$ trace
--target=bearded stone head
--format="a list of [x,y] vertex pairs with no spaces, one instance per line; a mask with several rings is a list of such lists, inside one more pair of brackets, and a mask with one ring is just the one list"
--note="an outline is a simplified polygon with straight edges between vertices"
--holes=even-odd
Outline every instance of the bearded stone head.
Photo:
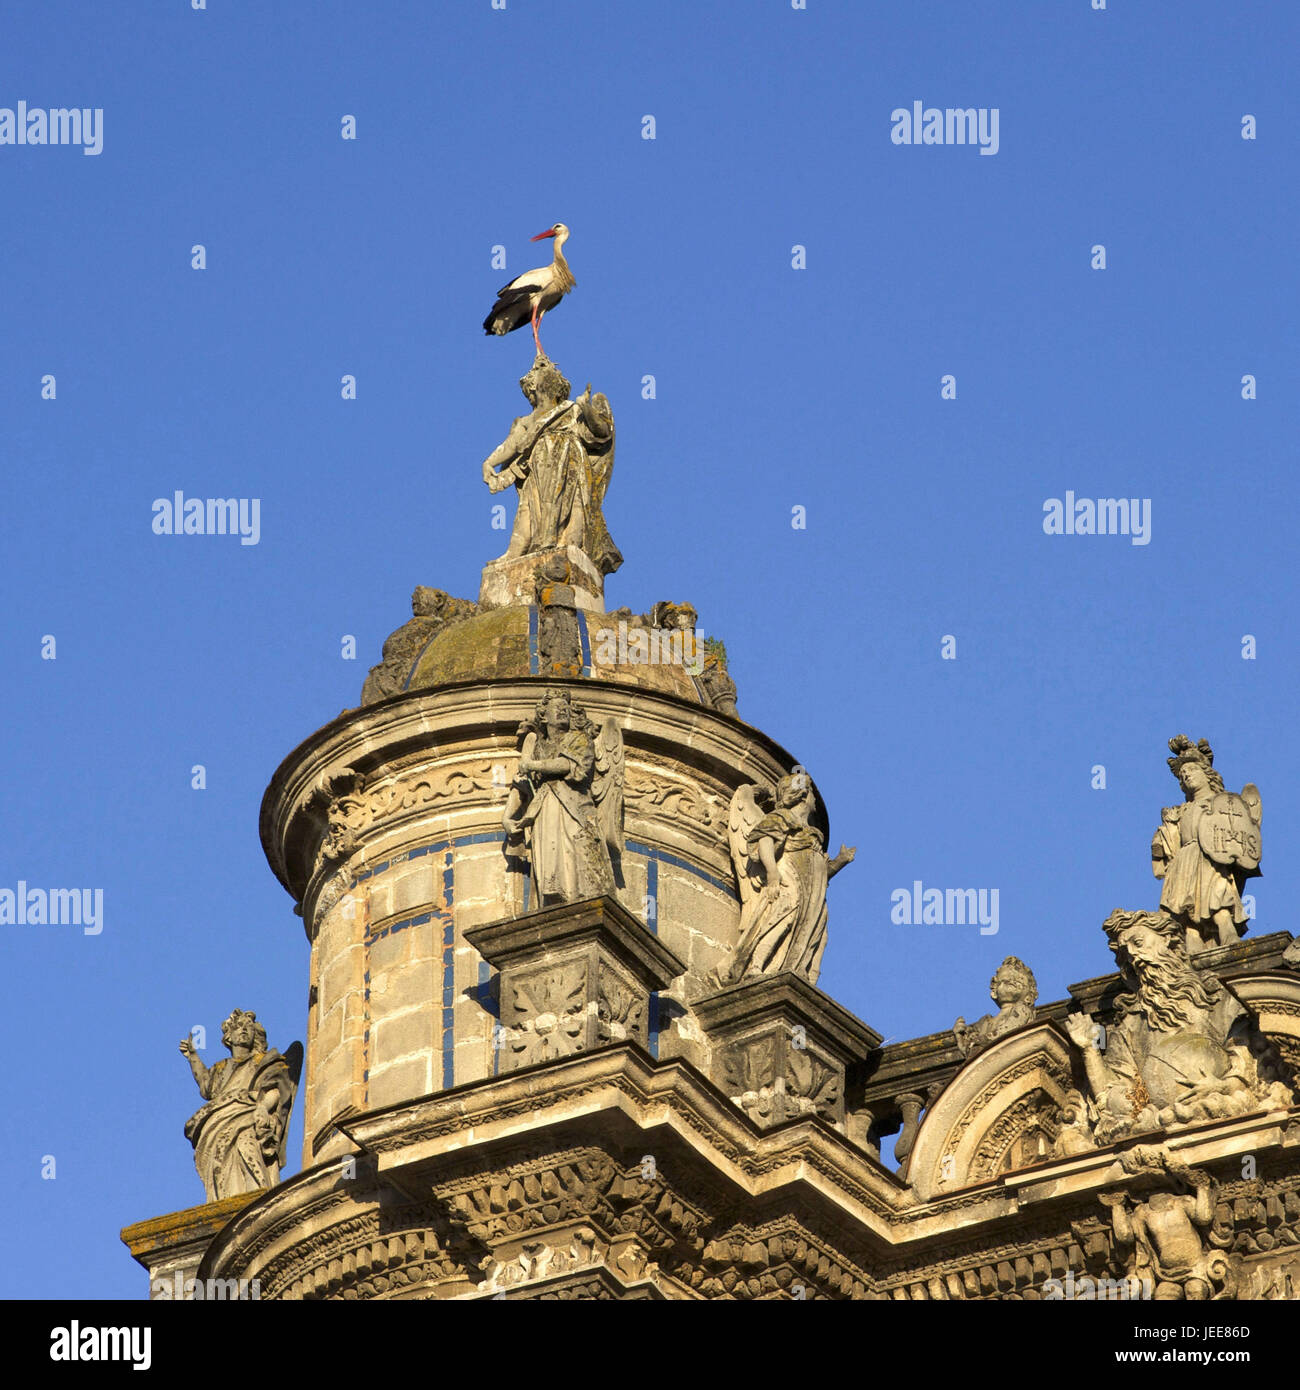
[[1163,1032],[1198,1026],[1220,1000],[1220,985],[1213,975],[1200,975],[1190,967],[1176,938],[1177,923],[1162,913],[1116,911],[1107,920],[1104,926],[1122,973],[1137,994],[1116,1002],[1140,1009],[1153,1029]]

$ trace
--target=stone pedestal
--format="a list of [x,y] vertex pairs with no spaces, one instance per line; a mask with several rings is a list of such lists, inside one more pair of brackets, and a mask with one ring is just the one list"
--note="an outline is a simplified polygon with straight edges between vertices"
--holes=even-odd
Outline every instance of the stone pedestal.
[[598,613],[604,613],[604,577],[583,551],[571,546],[565,546],[514,557],[503,556],[484,565],[478,602],[481,609],[529,605],[535,602],[539,581],[567,571],[568,583],[572,586],[574,607]]
[[864,1059],[880,1045],[881,1036],[799,976],[782,974],[743,981],[693,1004],[695,1015],[708,1039],[711,1052],[710,1077],[760,1128],[767,1128],[814,1113],[843,1129],[845,1117],[845,1068]]
[[648,1027],[650,994],[667,986],[687,969],[684,963],[614,899],[604,897],[573,904],[564,904],[466,931],[466,939],[500,973],[499,1072],[507,1072],[612,1043],[633,1041],[649,1051]]

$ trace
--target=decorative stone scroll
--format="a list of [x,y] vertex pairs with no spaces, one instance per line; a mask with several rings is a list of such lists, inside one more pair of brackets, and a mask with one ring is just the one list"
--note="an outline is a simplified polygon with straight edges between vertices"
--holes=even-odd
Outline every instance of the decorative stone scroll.
[[556,1060],[606,1044],[632,1041],[648,1051],[649,997],[685,971],[686,966],[643,925],[612,898],[563,905],[466,931],[466,938],[500,974],[499,1070],[503,1072]]

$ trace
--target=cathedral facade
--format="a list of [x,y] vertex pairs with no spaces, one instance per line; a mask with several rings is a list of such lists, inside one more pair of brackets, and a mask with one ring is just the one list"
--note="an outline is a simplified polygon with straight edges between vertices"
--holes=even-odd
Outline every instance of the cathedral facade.
[[[486,486],[519,494],[514,533],[472,600],[421,586],[352,709],[311,735],[276,770],[261,806],[261,841],[271,868],[296,903],[311,949],[305,1048],[272,1049],[254,1016],[235,1010],[223,1035],[231,1056],[210,1066],[188,1053],[203,1104],[187,1127],[209,1202],[123,1231],[157,1298],[254,1287],[261,1299],[1270,1299],[1300,1297],[1300,958],[1287,932],[1245,938],[1242,887],[1260,865],[1260,792],[1227,790],[1205,739],[1171,738],[1169,763],[1181,800],[1161,813],[1152,846],[1160,903],[1111,915],[1097,935],[1102,973],[1041,1004],[1030,966],[1008,957],[991,982],[993,1012],[940,1033],[890,1044],[817,987],[835,877],[854,850],[831,851],[829,815],[812,775],[781,745],[742,718],[722,645],[702,640],[689,603],[606,611],[604,581],[622,563],[600,510],[614,465],[614,415],[604,395],[578,396],[542,352],[521,384],[530,407],[483,465]],[[301,1171],[284,1177],[284,1138],[293,1104],[305,1115]]]

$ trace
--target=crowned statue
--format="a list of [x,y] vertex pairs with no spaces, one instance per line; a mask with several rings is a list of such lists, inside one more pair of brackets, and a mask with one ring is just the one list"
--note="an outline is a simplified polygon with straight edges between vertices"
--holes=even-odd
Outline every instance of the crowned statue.
[[1257,786],[1248,782],[1239,795],[1226,790],[1221,774],[1214,770],[1212,746],[1203,738],[1195,746],[1186,735],[1177,735],[1168,742],[1173,756],[1167,760],[1184,793],[1184,804],[1165,808],[1151,846],[1153,873],[1164,882],[1159,907],[1184,924],[1189,953],[1211,945],[1229,946],[1244,935],[1248,919],[1240,894],[1245,879],[1259,875],[1261,800]]

